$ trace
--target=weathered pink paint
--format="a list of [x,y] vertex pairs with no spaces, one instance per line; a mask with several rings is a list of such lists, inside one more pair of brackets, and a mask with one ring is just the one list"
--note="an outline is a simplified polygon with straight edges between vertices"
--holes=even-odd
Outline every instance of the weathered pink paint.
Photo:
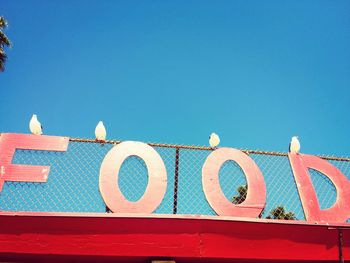
[[[207,158],[203,166],[202,173],[202,182],[205,195],[210,205],[218,215],[225,216],[248,217],[258,217],[264,208],[266,199],[266,188],[263,176],[257,165],[255,163],[248,155],[236,149],[230,148],[219,148],[212,152]],[[248,190],[246,200],[240,204],[235,205],[229,200],[225,196],[221,188],[219,178],[219,172],[222,165],[229,160],[235,161],[242,168],[247,180]]]
[[0,137],[0,192],[5,181],[35,182],[47,182],[50,166],[39,166],[27,165],[11,164],[16,149],[38,150],[55,151],[66,151],[68,146],[69,141],[69,137],[63,137],[39,135],[20,134],[6,133],[2,133]]
[[[334,166],[328,162],[318,157],[304,154],[297,154],[289,153],[289,158],[299,193],[306,218],[307,221],[326,222],[333,222],[344,223],[350,216],[350,183],[346,177]],[[321,210],[319,204],[315,190],[312,183],[308,169],[313,169],[319,171],[330,179],[336,188],[337,194],[336,201],[333,206],[325,210]]]
[[[100,170],[100,181],[99,185],[102,196],[108,206],[113,212],[124,213],[152,213],[161,203],[167,189],[167,177],[166,170],[163,160],[155,150],[147,144],[139,142],[123,142],[114,147],[105,157]],[[232,148],[220,148],[211,153],[203,165],[202,174],[203,191],[211,207],[221,216],[248,217],[256,218],[264,208],[266,199],[266,188],[263,176],[255,162],[247,155],[240,151]],[[311,155],[299,154],[288,154],[289,158],[307,221],[324,223],[344,223],[350,216],[350,181],[334,166],[320,158]],[[70,138],[53,136],[3,133],[0,136],[0,192],[5,181],[34,182],[46,182],[48,178],[50,167],[46,166],[11,164],[16,149],[55,151],[66,151]],[[134,202],[127,200],[119,189],[118,182],[118,174],[122,164],[130,156],[137,156],[144,160],[147,167],[149,180],[144,194],[138,201]],[[238,205],[233,204],[227,199],[222,191],[219,180],[219,171],[223,164],[230,160],[235,161],[242,169],[247,179],[248,189],[246,201]],[[321,210],[308,170],[313,169],[322,173],[330,179],[336,188],[337,196],[335,204],[329,209]]]
[[[101,194],[106,204],[112,212],[125,213],[152,213],[160,204],[165,194],[167,185],[167,175],[165,166],[163,161],[159,154],[150,146],[141,142],[126,141],[115,146],[108,152],[103,161],[100,170],[99,186]],[[118,174],[123,162],[130,156],[136,156],[140,158],[145,162],[148,172],[148,184],[144,194],[138,201],[134,202],[127,200],[120,190],[118,183]]]

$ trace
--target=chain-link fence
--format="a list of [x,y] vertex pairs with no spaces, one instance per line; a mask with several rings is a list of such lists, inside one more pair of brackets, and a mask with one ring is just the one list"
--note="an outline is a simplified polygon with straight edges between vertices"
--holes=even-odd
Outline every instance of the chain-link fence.
[[[103,144],[85,140],[71,139],[66,152],[39,151],[27,150],[16,150],[12,163],[17,164],[42,165],[49,165],[51,168],[48,181],[44,183],[16,182],[6,181],[0,195],[0,210],[5,211],[74,212],[92,212],[103,213],[110,212],[106,206],[99,191],[99,169],[106,154],[114,146],[112,142]],[[154,213],[163,214],[187,214],[216,215],[215,211],[211,208],[206,199],[202,186],[202,168],[205,161],[212,149],[202,147],[150,144],[157,151],[164,161],[167,171],[167,190],[162,202]],[[264,177],[267,192],[266,205],[261,217],[264,218],[306,220],[304,214],[288,158],[286,154],[251,151],[245,151],[256,162]],[[147,168],[143,160],[135,156],[131,156],[124,161],[121,167],[117,184],[126,198],[131,201],[137,201],[143,194],[148,182]],[[222,166],[219,173],[220,185],[226,197],[234,204],[238,204],[244,201],[247,190],[246,179],[240,167],[233,161],[227,161]],[[314,170],[310,170],[311,178],[318,197],[321,209],[329,208],[336,201],[336,189],[330,180],[320,173]],[[330,160],[345,176],[350,177],[350,161]]]

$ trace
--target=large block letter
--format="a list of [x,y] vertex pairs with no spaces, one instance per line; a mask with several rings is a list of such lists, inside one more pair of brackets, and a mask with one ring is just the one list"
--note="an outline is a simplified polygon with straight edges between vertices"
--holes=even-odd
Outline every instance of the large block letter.
[[[202,178],[203,190],[210,205],[218,215],[226,216],[249,217],[258,217],[264,208],[266,199],[266,188],[263,176],[255,162],[247,155],[237,149],[229,148],[219,148],[211,153],[207,158],[202,169]],[[247,197],[241,204],[235,205],[229,200],[227,199],[222,191],[219,180],[219,172],[222,165],[229,160],[235,161],[241,168],[246,176],[248,187]]]
[[0,191],[1,191],[5,180],[6,181],[33,182],[47,182],[50,166],[39,166],[27,165],[11,164],[16,149],[40,150],[53,151],[66,151],[68,146],[69,141],[69,137],[63,137],[39,135],[20,134],[2,133],[0,137]]
[[[299,194],[307,221],[319,222],[344,223],[350,216],[350,183],[346,177],[334,166],[328,162],[318,157],[304,154],[294,154],[290,153],[289,158],[298,190]],[[335,204],[331,207],[321,211],[319,204],[308,170],[310,168],[319,171],[330,179],[336,188],[337,196]]]
[[[111,211],[121,213],[152,213],[160,204],[165,194],[167,185],[167,175],[165,166],[163,161],[159,154],[150,146],[142,142],[125,141],[115,146],[108,152],[103,161],[100,169],[99,186],[101,194],[106,204]],[[118,174],[124,160],[130,156],[137,156],[144,160],[148,171],[148,183],[144,194],[138,201],[134,202],[127,200],[122,193],[118,184]]]

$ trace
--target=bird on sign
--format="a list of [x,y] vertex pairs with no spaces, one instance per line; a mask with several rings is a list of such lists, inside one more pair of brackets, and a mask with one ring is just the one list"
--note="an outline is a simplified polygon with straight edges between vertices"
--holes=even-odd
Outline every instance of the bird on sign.
[[37,116],[36,114],[33,114],[29,124],[29,128],[32,134],[39,135],[43,134],[42,133],[43,128],[42,127],[41,123],[38,121]]
[[102,121],[99,121],[95,129],[95,132],[96,140],[101,141],[105,141],[106,139],[106,130],[104,125]]
[[220,138],[219,137],[216,133],[212,133],[209,138],[209,141],[210,147],[214,148],[218,146],[220,142]]
[[289,152],[292,153],[299,153],[300,149],[300,143],[297,136],[293,136],[290,143],[289,148]]

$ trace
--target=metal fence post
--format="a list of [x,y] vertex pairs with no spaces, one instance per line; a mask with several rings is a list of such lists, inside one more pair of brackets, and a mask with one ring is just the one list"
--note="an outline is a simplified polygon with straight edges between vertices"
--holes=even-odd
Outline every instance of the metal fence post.
[[177,212],[177,205],[178,187],[178,182],[179,158],[180,152],[179,154],[179,149],[180,148],[176,147],[175,162],[175,168],[174,185],[174,199],[173,214],[176,214]]

